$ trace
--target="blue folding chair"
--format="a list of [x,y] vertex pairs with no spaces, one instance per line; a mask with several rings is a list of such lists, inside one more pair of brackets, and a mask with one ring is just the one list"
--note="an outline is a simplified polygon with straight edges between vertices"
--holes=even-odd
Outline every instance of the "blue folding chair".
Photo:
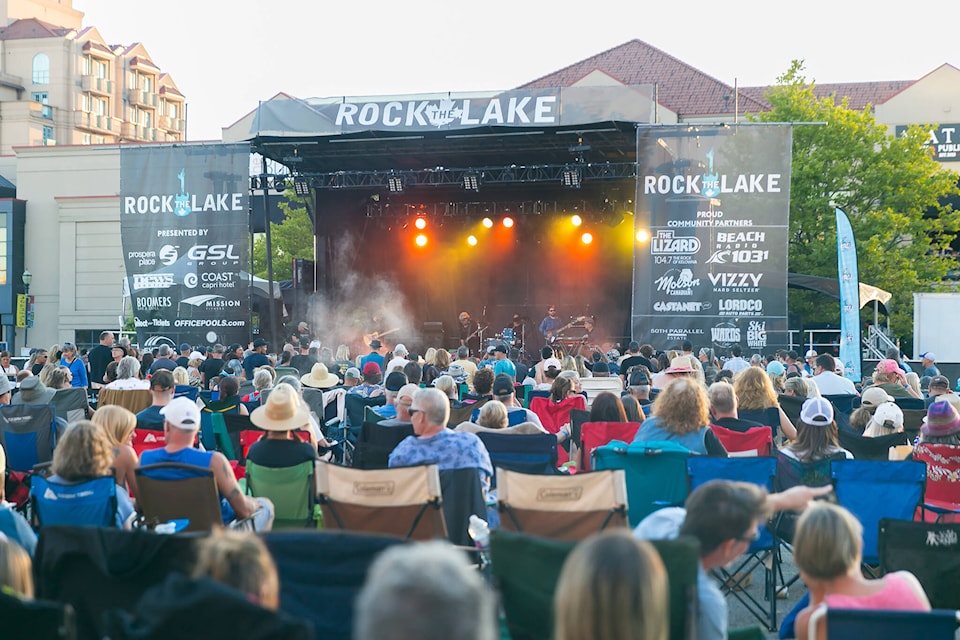
[[892,461],[840,460],[831,464],[831,476],[837,498],[841,506],[849,510],[863,524],[863,566],[870,573],[877,573],[870,567],[879,565],[878,538],[881,518],[912,520],[917,507],[922,503],[926,476],[926,466],[923,462],[905,461]]
[[[766,525],[761,525],[758,537],[749,547],[743,559],[731,570],[720,568],[716,572],[725,595],[734,595],[751,614],[771,631],[777,630],[777,615],[776,580],[780,572],[778,547],[779,543]],[[707,482],[717,479],[753,483],[771,492],[777,469],[777,459],[770,457],[733,458],[721,458],[694,456],[686,460],[691,492]],[[742,583],[760,565],[764,571],[764,597],[768,604],[763,604],[747,591]],[[770,567],[766,564],[769,559]]]
[[117,500],[115,480],[113,476],[106,476],[75,484],[55,482],[36,473],[32,478],[30,493],[34,519],[36,527],[56,525],[110,527],[116,526]]
[[960,620],[960,611],[948,610],[934,610],[927,612],[851,609],[833,609],[821,604],[811,615],[808,626],[808,637],[817,638],[816,631],[819,621],[825,619],[827,638],[895,638],[899,640],[953,640]]
[[634,527],[649,514],[661,508],[672,506],[682,506],[688,494],[687,460],[691,452],[675,442],[663,441],[638,442],[629,444],[621,441],[614,441],[593,450],[593,470],[624,469],[627,489],[629,524]]
[[494,469],[500,468],[530,474],[557,474],[557,438],[552,434],[504,434],[480,432],[478,436],[484,444],[489,454]]
[[56,419],[56,408],[52,405],[34,405],[18,404],[0,407],[0,444],[6,452],[7,468],[21,472],[31,472],[34,466],[51,461],[57,438]]

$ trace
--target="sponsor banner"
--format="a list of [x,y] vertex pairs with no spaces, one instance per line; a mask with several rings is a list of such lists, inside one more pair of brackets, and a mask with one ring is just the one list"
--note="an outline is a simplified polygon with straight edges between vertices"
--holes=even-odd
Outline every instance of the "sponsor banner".
[[250,299],[244,269],[249,264],[248,225],[249,145],[245,144],[132,147],[121,149],[121,232],[128,287],[139,344],[203,344],[245,342],[249,341]]
[[[941,124],[937,128],[929,130],[926,145],[933,159],[939,162],[955,162],[960,161],[960,124]],[[906,131],[907,126],[895,126],[895,135],[900,136]]]
[[791,127],[774,125],[736,128],[639,127],[636,230],[649,231],[650,242],[636,245],[634,289],[633,338],[661,349],[672,348],[685,338],[699,346],[713,346],[721,356],[736,343],[749,352],[769,352],[787,344],[787,256],[791,143]]

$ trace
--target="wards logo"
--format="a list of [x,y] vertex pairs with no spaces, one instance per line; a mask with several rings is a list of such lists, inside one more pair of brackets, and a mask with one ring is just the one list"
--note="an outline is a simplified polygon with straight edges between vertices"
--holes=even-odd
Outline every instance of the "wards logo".
[[706,154],[708,165],[707,171],[703,176],[703,186],[700,194],[708,198],[715,198],[721,193],[719,173],[715,172],[714,165],[714,149],[712,147]]
[[741,328],[735,324],[727,322],[716,325],[711,328],[711,339],[715,346],[720,349],[729,349],[735,344],[739,344],[742,339]]

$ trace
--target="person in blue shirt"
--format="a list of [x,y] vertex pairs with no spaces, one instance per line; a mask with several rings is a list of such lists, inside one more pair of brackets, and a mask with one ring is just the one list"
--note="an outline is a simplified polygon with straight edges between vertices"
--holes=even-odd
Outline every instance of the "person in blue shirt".
[[495,352],[494,375],[504,374],[509,375],[515,382],[517,373],[515,364],[507,357],[507,349],[505,345],[500,344],[495,347]]
[[63,344],[60,365],[66,367],[70,370],[72,377],[71,386],[84,388],[88,387],[88,379],[86,367],[83,361],[78,356],[77,348],[75,344],[67,342]]

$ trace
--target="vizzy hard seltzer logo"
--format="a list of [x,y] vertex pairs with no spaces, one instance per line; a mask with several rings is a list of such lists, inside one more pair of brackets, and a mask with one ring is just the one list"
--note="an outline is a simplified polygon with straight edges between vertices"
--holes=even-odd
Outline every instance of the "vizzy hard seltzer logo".
[[122,214],[147,214],[172,213],[179,217],[185,217],[195,212],[246,212],[243,203],[244,192],[198,194],[187,192],[185,188],[186,173],[184,168],[177,175],[180,191],[174,194],[130,196],[124,196]]

